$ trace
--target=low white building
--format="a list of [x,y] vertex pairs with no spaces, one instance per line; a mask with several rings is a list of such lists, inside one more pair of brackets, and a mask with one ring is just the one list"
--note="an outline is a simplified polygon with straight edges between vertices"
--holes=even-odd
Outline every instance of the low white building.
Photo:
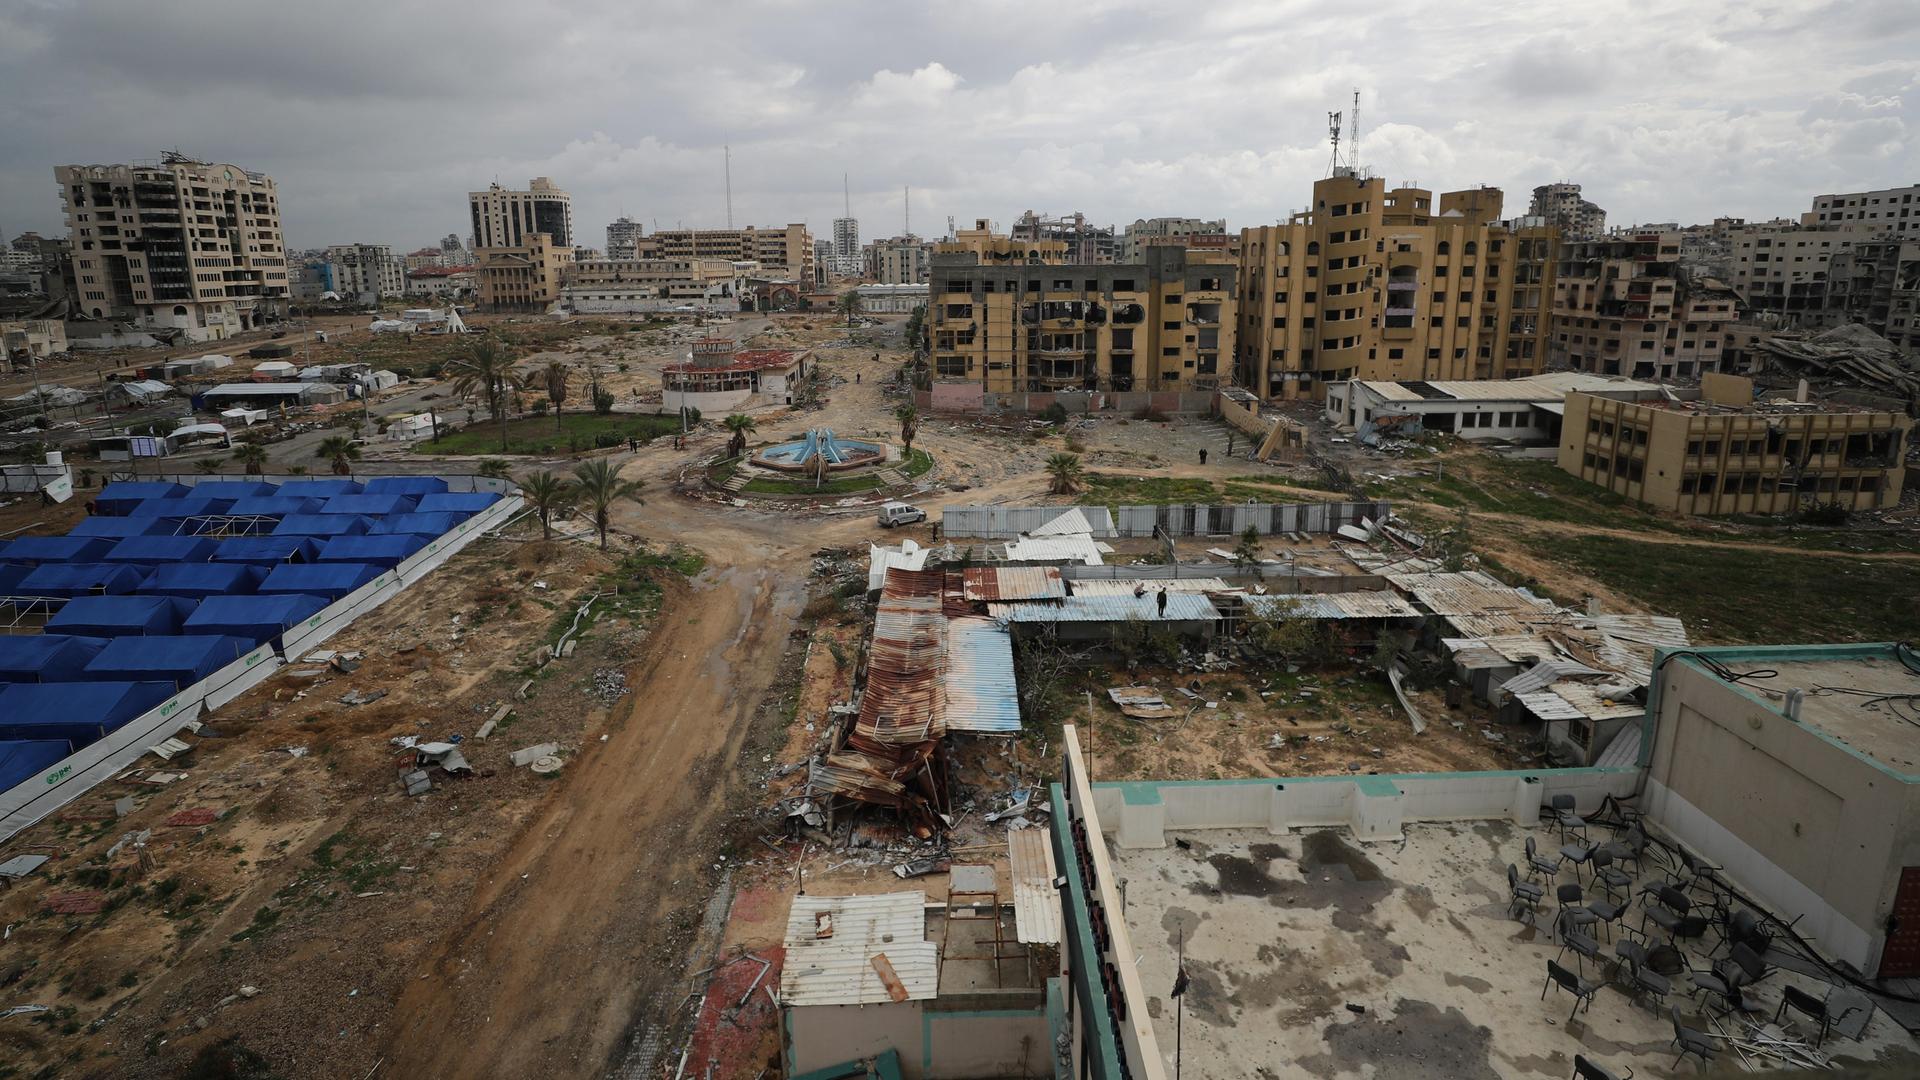
[[1557,442],[1567,393],[1579,392],[1623,400],[1642,400],[1662,397],[1668,392],[1658,384],[1580,372],[1557,372],[1508,380],[1422,381],[1401,382],[1358,380],[1328,384],[1325,416],[1337,426],[1354,431],[1363,442],[1440,431],[1469,439]]
[[812,351],[766,350],[735,351],[730,340],[712,339],[695,343],[690,362],[662,368],[663,405],[674,412],[686,406],[710,415],[750,406],[792,404],[799,385],[813,370]]
[[923,284],[864,284],[857,287],[856,292],[860,299],[862,312],[870,314],[909,314],[916,308],[929,303],[930,285]]
[[432,437],[435,430],[434,419],[432,413],[419,413],[395,417],[389,420],[386,432],[386,438],[393,441],[412,441]]
[[24,320],[20,321],[0,321],[0,359],[24,356],[40,359],[69,350],[68,339],[64,323],[58,320]]

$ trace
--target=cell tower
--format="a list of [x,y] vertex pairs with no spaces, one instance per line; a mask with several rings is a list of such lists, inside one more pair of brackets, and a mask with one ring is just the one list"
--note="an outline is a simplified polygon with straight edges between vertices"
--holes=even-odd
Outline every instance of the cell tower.
[[1356,176],[1360,173],[1360,161],[1358,149],[1360,141],[1360,90],[1356,87],[1353,92],[1353,101],[1348,129],[1349,161]]
[[730,145],[723,144],[726,200],[726,226],[730,231],[733,227],[733,216],[731,200],[730,159]]
[[1328,115],[1329,130],[1332,147],[1328,176],[1334,175],[1341,166],[1340,143],[1342,132],[1342,113],[1338,111],[1330,111]]
[[910,205],[910,186],[903,186],[903,236],[911,236]]

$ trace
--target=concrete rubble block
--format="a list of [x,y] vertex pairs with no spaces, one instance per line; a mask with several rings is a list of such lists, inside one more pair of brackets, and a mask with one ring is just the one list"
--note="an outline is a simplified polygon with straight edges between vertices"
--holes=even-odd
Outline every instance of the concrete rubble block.
[[535,745],[515,751],[510,754],[510,759],[513,765],[518,767],[526,766],[541,758],[555,754],[559,749],[558,744],[548,742]]
[[515,698],[523,701],[528,699],[530,689],[534,680],[526,679],[515,691]]

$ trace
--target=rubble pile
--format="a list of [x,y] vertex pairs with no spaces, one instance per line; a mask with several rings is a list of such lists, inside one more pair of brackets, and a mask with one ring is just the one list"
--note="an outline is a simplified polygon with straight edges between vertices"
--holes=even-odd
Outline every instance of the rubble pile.
[[1790,375],[1820,376],[1903,397],[1920,395],[1920,362],[1885,338],[1864,325],[1850,324],[1816,332],[1784,332],[1756,341],[1755,350],[1770,367]]

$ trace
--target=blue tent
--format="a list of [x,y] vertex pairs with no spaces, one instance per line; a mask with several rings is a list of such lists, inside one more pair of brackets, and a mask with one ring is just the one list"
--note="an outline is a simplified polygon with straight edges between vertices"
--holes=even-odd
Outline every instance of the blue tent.
[[320,512],[326,515],[355,515],[380,516],[412,512],[416,505],[416,499],[403,495],[366,493],[355,495],[338,495],[327,500]]
[[85,518],[68,531],[67,535],[75,537],[100,537],[121,538],[151,534],[161,530],[172,532],[171,524],[150,518],[111,517],[96,515]]
[[22,564],[0,563],[0,596],[10,595],[14,592],[18,583],[35,570],[37,566]]
[[277,494],[282,497],[293,497],[326,499],[340,494],[360,494],[364,489],[359,482],[344,478],[329,479],[314,479],[290,480],[281,484]]
[[367,532],[367,519],[358,515],[335,514],[312,514],[308,515],[290,515],[282,520],[270,535],[277,536],[298,536],[327,537],[343,535],[358,535]]
[[437,537],[449,531],[471,515],[462,513],[406,513],[389,516],[376,521],[369,533],[373,535],[411,535],[427,537]]
[[267,564],[286,562],[311,562],[317,549],[315,540],[293,534],[234,538],[218,541],[211,561],[215,563],[232,563],[237,562]]
[[33,569],[19,581],[12,591],[23,596],[64,597],[125,594],[135,592],[146,576],[142,569],[121,563],[47,563]]
[[233,499],[205,498],[190,495],[185,497],[143,500],[126,515],[135,518],[158,518],[170,520],[178,520],[190,517],[221,515],[226,513],[233,503]]
[[186,564],[162,565],[155,568],[140,586],[140,591],[147,595],[170,596],[200,599],[212,596],[252,594],[264,572],[259,566],[243,562],[209,562]]
[[447,492],[449,486],[446,480],[438,477],[424,476],[389,476],[369,479],[364,486],[367,494],[394,494],[420,496]]
[[389,535],[347,536],[330,539],[322,546],[317,557],[318,563],[363,563],[388,568],[395,566],[425,546],[428,541],[425,537],[401,534]]
[[235,501],[228,513],[235,516],[267,516],[282,517],[293,514],[316,514],[323,501],[318,498],[276,495],[270,496],[244,497]]
[[223,480],[219,481],[203,481],[192,486],[190,497],[235,500],[251,497],[269,497],[276,494],[278,485],[260,480]]
[[71,741],[76,749],[98,739],[169,699],[176,689],[167,682],[78,682],[74,683],[11,684],[0,689],[0,739],[63,739]]
[[149,565],[205,562],[210,558],[216,547],[216,542],[210,538],[199,536],[143,536],[124,538],[104,557],[103,561]]
[[446,512],[472,514],[485,509],[502,498],[497,492],[442,493],[424,495],[416,508],[420,513],[433,513]]
[[380,566],[358,563],[318,563],[309,565],[286,564],[273,568],[257,587],[260,595],[292,593],[325,596],[329,601],[338,599],[381,575],[383,571]]
[[0,550],[0,562],[31,564],[54,562],[96,562],[117,543],[112,538],[61,536],[23,536],[6,543]]
[[123,595],[119,596],[83,596],[68,601],[43,627],[44,632],[109,637],[171,634],[179,632],[182,620],[194,607],[194,601],[174,597]]
[[185,494],[188,489],[178,483],[150,481],[122,481],[107,484],[93,501],[99,513],[117,516],[126,515],[141,502],[151,499],[177,497]]
[[108,639],[66,635],[0,635],[0,683],[79,681],[81,669],[107,644]]
[[4,791],[35,776],[58,762],[70,753],[70,743],[63,739],[53,740],[24,740],[0,741],[0,791]]
[[324,597],[296,594],[211,597],[201,602],[198,608],[183,623],[183,631],[190,634],[229,634],[260,642],[278,637],[289,628],[306,620],[327,606],[328,601]]
[[83,677],[86,681],[155,681],[172,683],[177,689],[190,686],[244,655],[256,645],[253,639],[227,635],[162,635],[142,637],[125,637],[112,640],[86,665]]

